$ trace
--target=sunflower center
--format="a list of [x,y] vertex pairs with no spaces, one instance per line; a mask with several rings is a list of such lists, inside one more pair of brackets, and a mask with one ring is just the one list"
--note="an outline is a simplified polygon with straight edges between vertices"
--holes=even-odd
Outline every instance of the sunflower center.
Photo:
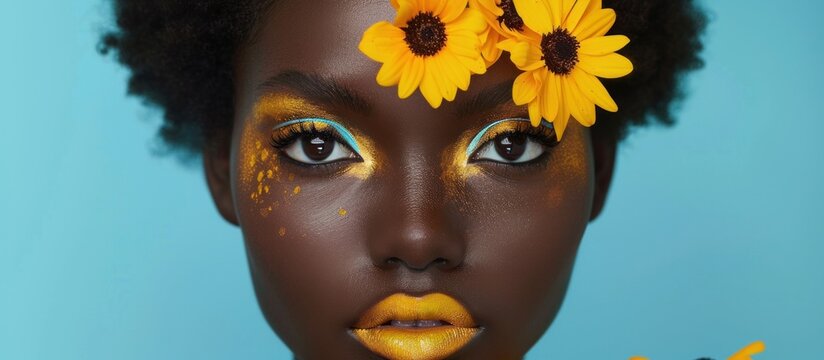
[[503,10],[503,14],[497,18],[498,22],[506,26],[510,29],[522,32],[524,27],[524,23],[522,19],[518,14],[514,5],[513,0],[501,0],[499,7]]
[[447,37],[445,24],[441,21],[439,17],[434,15],[430,12],[420,12],[407,23],[407,27],[403,28],[405,35],[405,40],[410,50],[416,55],[423,57],[432,56],[438,53],[446,44]]
[[541,43],[542,57],[548,69],[554,73],[560,75],[568,75],[579,61],[578,56],[578,51],[580,44],[576,38],[566,29],[558,28],[551,33],[542,35]]

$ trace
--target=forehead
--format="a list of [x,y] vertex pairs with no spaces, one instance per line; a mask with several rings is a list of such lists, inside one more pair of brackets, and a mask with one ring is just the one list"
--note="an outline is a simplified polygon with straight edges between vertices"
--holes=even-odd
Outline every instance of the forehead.
[[[473,75],[468,92],[459,91],[454,103],[446,102],[438,109],[431,109],[418,91],[407,100],[398,99],[396,87],[380,87],[375,79],[381,64],[371,60],[358,50],[358,45],[366,29],[374,23],[394,20],[395,12],[387,0],[317,0],[311,1],[279,0],[261,20],[260,29],[249,45],[240,52],[236,72],[237,100],[247,102],[239,104],[238,109],[250,109],[254,99],[260,95],[255,93],[259,84],[269,78],[286,71],[296,71],[330,78],[355,91],[368,101],[378,115],[405,113],[421,118],[444,120],[454,114],[458,104],[469,99],[486,89],[514,79],[518,71],[507,61],[500,61],[484,75]],[[418,125],[423,125],[427,121],[417,120]]]

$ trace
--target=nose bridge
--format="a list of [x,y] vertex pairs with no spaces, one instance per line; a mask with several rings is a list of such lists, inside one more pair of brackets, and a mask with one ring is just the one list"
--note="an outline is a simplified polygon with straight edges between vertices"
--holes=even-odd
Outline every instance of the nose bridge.
[[456,207],[446,195],[444,183],[440,175],[439,156],[413,148],[405,150],[394,166],[390,166],[384,175],[385,187],[378,207],[379,219],[370,240],[370,255],[375,265],[381,267],[405,266],[414,270],[423,270],[431,266],[445,269],[460,265],[464,260],[465,244],[456,215]]

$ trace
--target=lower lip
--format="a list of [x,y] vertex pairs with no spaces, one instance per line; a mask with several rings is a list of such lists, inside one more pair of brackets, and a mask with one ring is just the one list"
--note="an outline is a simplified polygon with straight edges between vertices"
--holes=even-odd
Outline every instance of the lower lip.
[[479,328],[460,327],[448,325],[445,326],[425,327],[411,327],[383,326],[367,329],[353,329],[352,332],[359,341],[370,350],[386,358],[396,360],[428,360],[443,359],[457,351],[466,345],[480,332]]

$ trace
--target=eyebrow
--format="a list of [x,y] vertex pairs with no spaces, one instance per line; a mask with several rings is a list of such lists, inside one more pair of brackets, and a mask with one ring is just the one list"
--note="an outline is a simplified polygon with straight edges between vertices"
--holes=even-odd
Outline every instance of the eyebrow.
[[297,92],[304,97],[313,102],[323,104],[329,104],[342,106],[363,114],[369,113],[371,109],[368,103],[354,91],[332,79],[315,74],[308,74],[297,71],[292,70],[282,72],[269,78],[258,86],[258,89],[262,91],[274,91],[286,88]]
[[456,111],[456,115],[461,118],[491,110],[512,100],[512,88],[514,80],[509,80],[487,88],[476,95],[458,104]]

